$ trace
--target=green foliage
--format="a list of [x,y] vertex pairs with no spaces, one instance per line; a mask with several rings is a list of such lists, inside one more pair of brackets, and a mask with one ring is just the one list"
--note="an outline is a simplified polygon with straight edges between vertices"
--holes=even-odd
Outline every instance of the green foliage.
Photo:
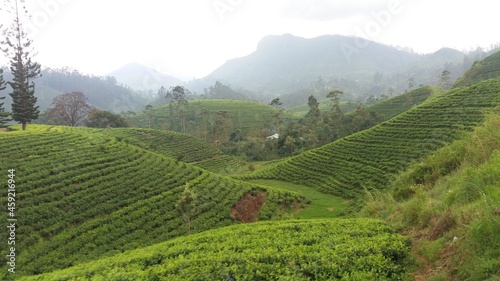
[[80,73],[76,70],[67,68],[59,69],[44,68],[42,71],[42,77],[38,78],[37,87],[40,91],[37,91],[38,101],[42,110],[49,108],[52,99],[61,93],[65,93],[72,92],[78,89],[83,91],[88,99],[90,104],[102,110],[117,112],[143,109],[147,101],[144,97],[135,93],[131,89],[118,85],[114,77],[104,77]]
[[500,77],[500,51],[499,51],[487,57],[481,61],[476,61],[470,69],[458,80],[457,80],[453,86],[454,88],[459,87],[464,87],[469,86],[473,84],[487,79]]
[[216,81],[214,85],[204,89],[204,95],[202,95],[202,98],[213,99],[219,99],[240,100],[244,100],[248,98],[243,94],[239,92],[234,90],[230,87],[218,81]]
[[22,124],[22,129],[25,130],[27,123],[38,118],[39,112],[39,106],[36,106],[37,100],[35,96],[35,85],[33,80],[40,76],[41,70],[41,65],[33,60],[33,53],[32,40],[28,38],[28,34],[23,22],[29,15],[24,5],[16,0],[14,2],[8,1],[5,4],[5,9],[12,19],[12,24],[8,27],[2,30],[2,40],[0,43],[2,50],[9,59],[10,66],[10,70],[13,76],[12,81],[8,82],[12,89],[10,95],[12,98],[12,114],[11,112],[12,119]]
[[355,197],[361,193],[364,188],[369,190],[385,188],[395,175],[408,167],[412,162],[417,161],[448,143],[461,137],[463,133],[469,131],[484,120],[484,110],[500,105],[500,81],[493,79],[479,83],[467,88],[454,90],[445,95],[436,98],[395,117],[372,128],[349,136],[316,149],[311,150],[294,157],[286,159],[279,163],[250,175],[240,176],[244,178],[281,179],[315,187],[322,191],[331,193],[343,197]]
[[[262,128],[267,123],[272,122],[270,117],[278,110],[273,107],[250,101],[236,100],[208,99],[210,100],[200,100],[190,101],[186,108],[187,132],[197,136],[203,139],[205,135],[199,133],[202,131],[197,125],[205,125],[209,130],[214,120],[217,118],[217,112],[222,111],[226,111],[231,119],[231,123],[234,129],[240,129],[245,133],[253,130]],[[161,106],[152,109],[151,113],[154,118],[151,128],[161,129],[165,129],[164,125],[169,121],[168,111],[168,106]],[[139,114],[136,118],[138,126],[145,127],[146,116]],[[290,119],[289,115],[285,115],[286,118]],[[205,122],[205,124],[200,123]]]
[[420,87],[420,88],[384,101],[376,103],[372,105],[366,107],[366,110],[370,112],[374,112],[384,117],[385,120],[388,120],[410,109],[415,106],[419,105],[428,99],[433,92],[433,89],[429,87]]
[[253,280],[402,280],[405,275],[405,264],[409,251],[409,240],[395,233],[384,223],[372,219],[340,220],[295,220],[275,222],[265,222],[227,227],[172,240],[146,248],[140,249],[64,270],[21,280],[77,280],[83,278],[91,280]]
[[313,188],[293,183],[273,180],[251,180],[249,182],[271,187],[276,189],[294,192],[303,196],[311,202],[306,206],[301,206],[302,208],[298,212],[293,215],[293,218],[303,219],[320,218],[325,218],[340,217],[346,215],[348,210],[348,206],[351,202],[342,198],[320,192]]
[[97,128],[106,128],[110,127],[113,128],[128,127],[128,125],[124,119],[121,116],[108,111],[92,110],[89,115],[85,126]]
[[297,123],[293,122],[287,126],[280,136],[277,146],[280,156],[288,156],[298,154],[306,150],[315,148],[360,131],[368,129],[401,113],[425,101],[430,96],[433,91],[430,87],[422,87],[406,94],[365,107],[359,106],[353,111],[343,114],[342,107],[339,100],[341,93],[340,91],[333,91],[328,95],[332,100],[333,106],[329,112],[322,115],[319,110],[319,105],[314,96],[310,96],[308,102],[310,109],[304,118]]
[[[20,200],[16,202],[16,213],[20,227],[16,231],[20,239],[16,241],[18,277],[37,274],[63,268],[86,261],[157,243],[185,234],[185,223],[176,207],[187,184],[197,196],[197,203],[190,216],[191,232],[198,232],[235,223],[230,214],[232,208],[244,194],[253,190],[259,190],[268,193],[265,205],[265,217],[269,219],[285,209],[292,209],[295,203],[304,200],[300,196],[286,192],[267,191],[262,187],[222,177],[158,153],[152,152],[135,145],[127,139],[126,129],[101,130],[85,128],[33,125],[27,130],[0,134],[0,141],[5,149],[0,150],[0,158],[10,160],[0,162],[0,170],[16,169],[16,179]],[[6,205],[6,197],[2,197],[0,204]],[[4,255],[0,260],[3,266],[6,260]],[[6,173],[0,178],[7,183]],[[122,133],[113,134],[114,130]]]
[[[243,165],[244,161],[239,157],[226,155],[218,148],[191,135],[168,131],[140,128],[114,128],[105,132],[106,134],[117,139],[117,141],[121,141],[176,159],[176,160],[186,162],[207,170],[218,173],[229,173],[237,169]],[[81,132],[100,134],[100,130],[80,128],[72,132],[76,133]],[[71,130],[69,127],[63,130]]]
[[239,169],[245,162],[242,158],[236,156],[226,155],[215,155],[211,158],[198,162],[193,163],[194,165],[199,167],[216,173],[227,174],[231,174]]
[[426,261],[425,265],[438,269],[439,273],[428,280],[497,280],[500,272],[499,252],[500,248],[500,211],[499,207],[500,195],[500,118],[496,109],[494,113],[488,114],[483,124],[465,137],[438,150],[423,161],[413,165],[395,180],[389,193],[371,193],[366,198],[367,203],[362,210],[362,215],[378,218],[385,218],[406,233],[410,233],[418,241],[414,247],[414,254]]

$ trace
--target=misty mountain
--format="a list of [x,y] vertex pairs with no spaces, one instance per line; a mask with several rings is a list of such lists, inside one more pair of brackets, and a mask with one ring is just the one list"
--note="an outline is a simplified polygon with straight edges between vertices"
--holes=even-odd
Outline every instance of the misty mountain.
[[463,74],[467,67],[463,67],[465,54],[453,49],[442,49],[433,54],[423,55],[359,38],[337,35],[327,35],[309,39],[299,37],[288,34],[277,36],[267,36],[260,41],[256,50],[247,56],[230,60],[202,79],[189,82],[188,87],[193,90],[199,90],[218,81],[235,87],[239,87],[271,97],[292,93],[308,88],[319,79],[328,87],[340,88],[345,91],[354,93],[359,96],[380,95],[390,87],[398,93],[408,89],[408,81],[411,77],[419,84],[437,84],[441,73],[445,67],[453,67],[450,71],[455,78]]
[[167,75],[146,66],[136,63],[129,63],[109,73],[108,76],[115,77],[118,83],[125,85],[135,90],[150,96],[156,94],[159,88],[163,86],[167,89],[172,86],[182,85],[186,84],[181,80],[172,76]]
[[[133,110],[133,111],[142,110],[149,100],[131,90],[117,84],[116,78],[110,77],[102,77],[82,74],[75,70],[65,69],[51,69],[47,68],[42,70],[42,76],[34,80],[35,84],[35,95],[38,99],[37,104],[42,112],[51,106],[53,99],[58,95],[71,92],[81,92],[87,97],[89,104],[102,110],[107,110],[117,112]],[[8,88],[0,93],[0,96],[6,96],[5,103],[8,111],[10,110],[11,98],[8,94],[11,90],[9,86]],[[5,71],[4,76],[5,80],[9,81],[13,78],[10,72]]]

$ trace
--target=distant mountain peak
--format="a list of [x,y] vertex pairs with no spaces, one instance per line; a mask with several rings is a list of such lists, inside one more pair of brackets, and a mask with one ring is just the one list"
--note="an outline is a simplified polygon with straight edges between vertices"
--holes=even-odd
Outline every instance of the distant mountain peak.
[[184,85],[184,81],[175,77],[162,73],[152,68],[135,62],[131,62],[109,73],[108,76],[114,76],[119,83],[126,85],[135,90],[143,92],[155,92],[162,86],[168,88],[172,86]]

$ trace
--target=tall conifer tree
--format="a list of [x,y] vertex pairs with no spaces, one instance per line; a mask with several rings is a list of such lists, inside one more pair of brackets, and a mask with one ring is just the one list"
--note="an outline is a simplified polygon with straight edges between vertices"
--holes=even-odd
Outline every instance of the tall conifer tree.
[[1,46],[2,50],[10,60],[10,70],[13,75],[13,80],[8,82],[12,89],[10,95],[12,98],[12,119],[22,124],[22,129],[26,130],[26,124],[31,121],[38,118],[39,108],[36,104],[37,100],[35,96],[35,86],[33,80],[40,76],[41,70],[40,64],[32,60],[33,53],[32,44],[32,40],[29,39],[22,23],[21,16],[28,15],[24,0],[4,0],[4,6],[13,19],[13,23],[2,31],[3,38],[1,42]]

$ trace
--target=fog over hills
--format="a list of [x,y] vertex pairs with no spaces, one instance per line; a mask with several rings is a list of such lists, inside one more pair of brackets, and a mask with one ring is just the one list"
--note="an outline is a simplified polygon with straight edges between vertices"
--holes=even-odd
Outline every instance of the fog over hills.
[[385,45],[352,36],[332,35],[326,35],[309,39],[285,34],[264,37],[259,43],[255,51],[244,57],[231,59],[204,78],[192,81],[187,84],[190,89],[200,91],[217,81],[252,91],[257,94],[268,96],[278,96],[291,93],[298,90],[306,88],[313,82],[320,78],[325,81],[327,87],[335,87],[362,95],[379,95],[389,87],[401,92],[408,88],[408,79],[413,78],[416,84],[437,84],[441,73],[446,69],[452,74],[452,78],[458,78],[475,60],[483,57],[467,59],[467,54],[454,49],[444,48],[432,54],[418,54],[405,49]]
[[124,85],[128,86],[134,90],[146,93],[156,93],[161,86],[168,88],[171,86],[184,85],[183,81],[175,77],[164,74],[152,68],[136,63],[129,63],[109,73],[108,75],[115,77],[118,82]]

